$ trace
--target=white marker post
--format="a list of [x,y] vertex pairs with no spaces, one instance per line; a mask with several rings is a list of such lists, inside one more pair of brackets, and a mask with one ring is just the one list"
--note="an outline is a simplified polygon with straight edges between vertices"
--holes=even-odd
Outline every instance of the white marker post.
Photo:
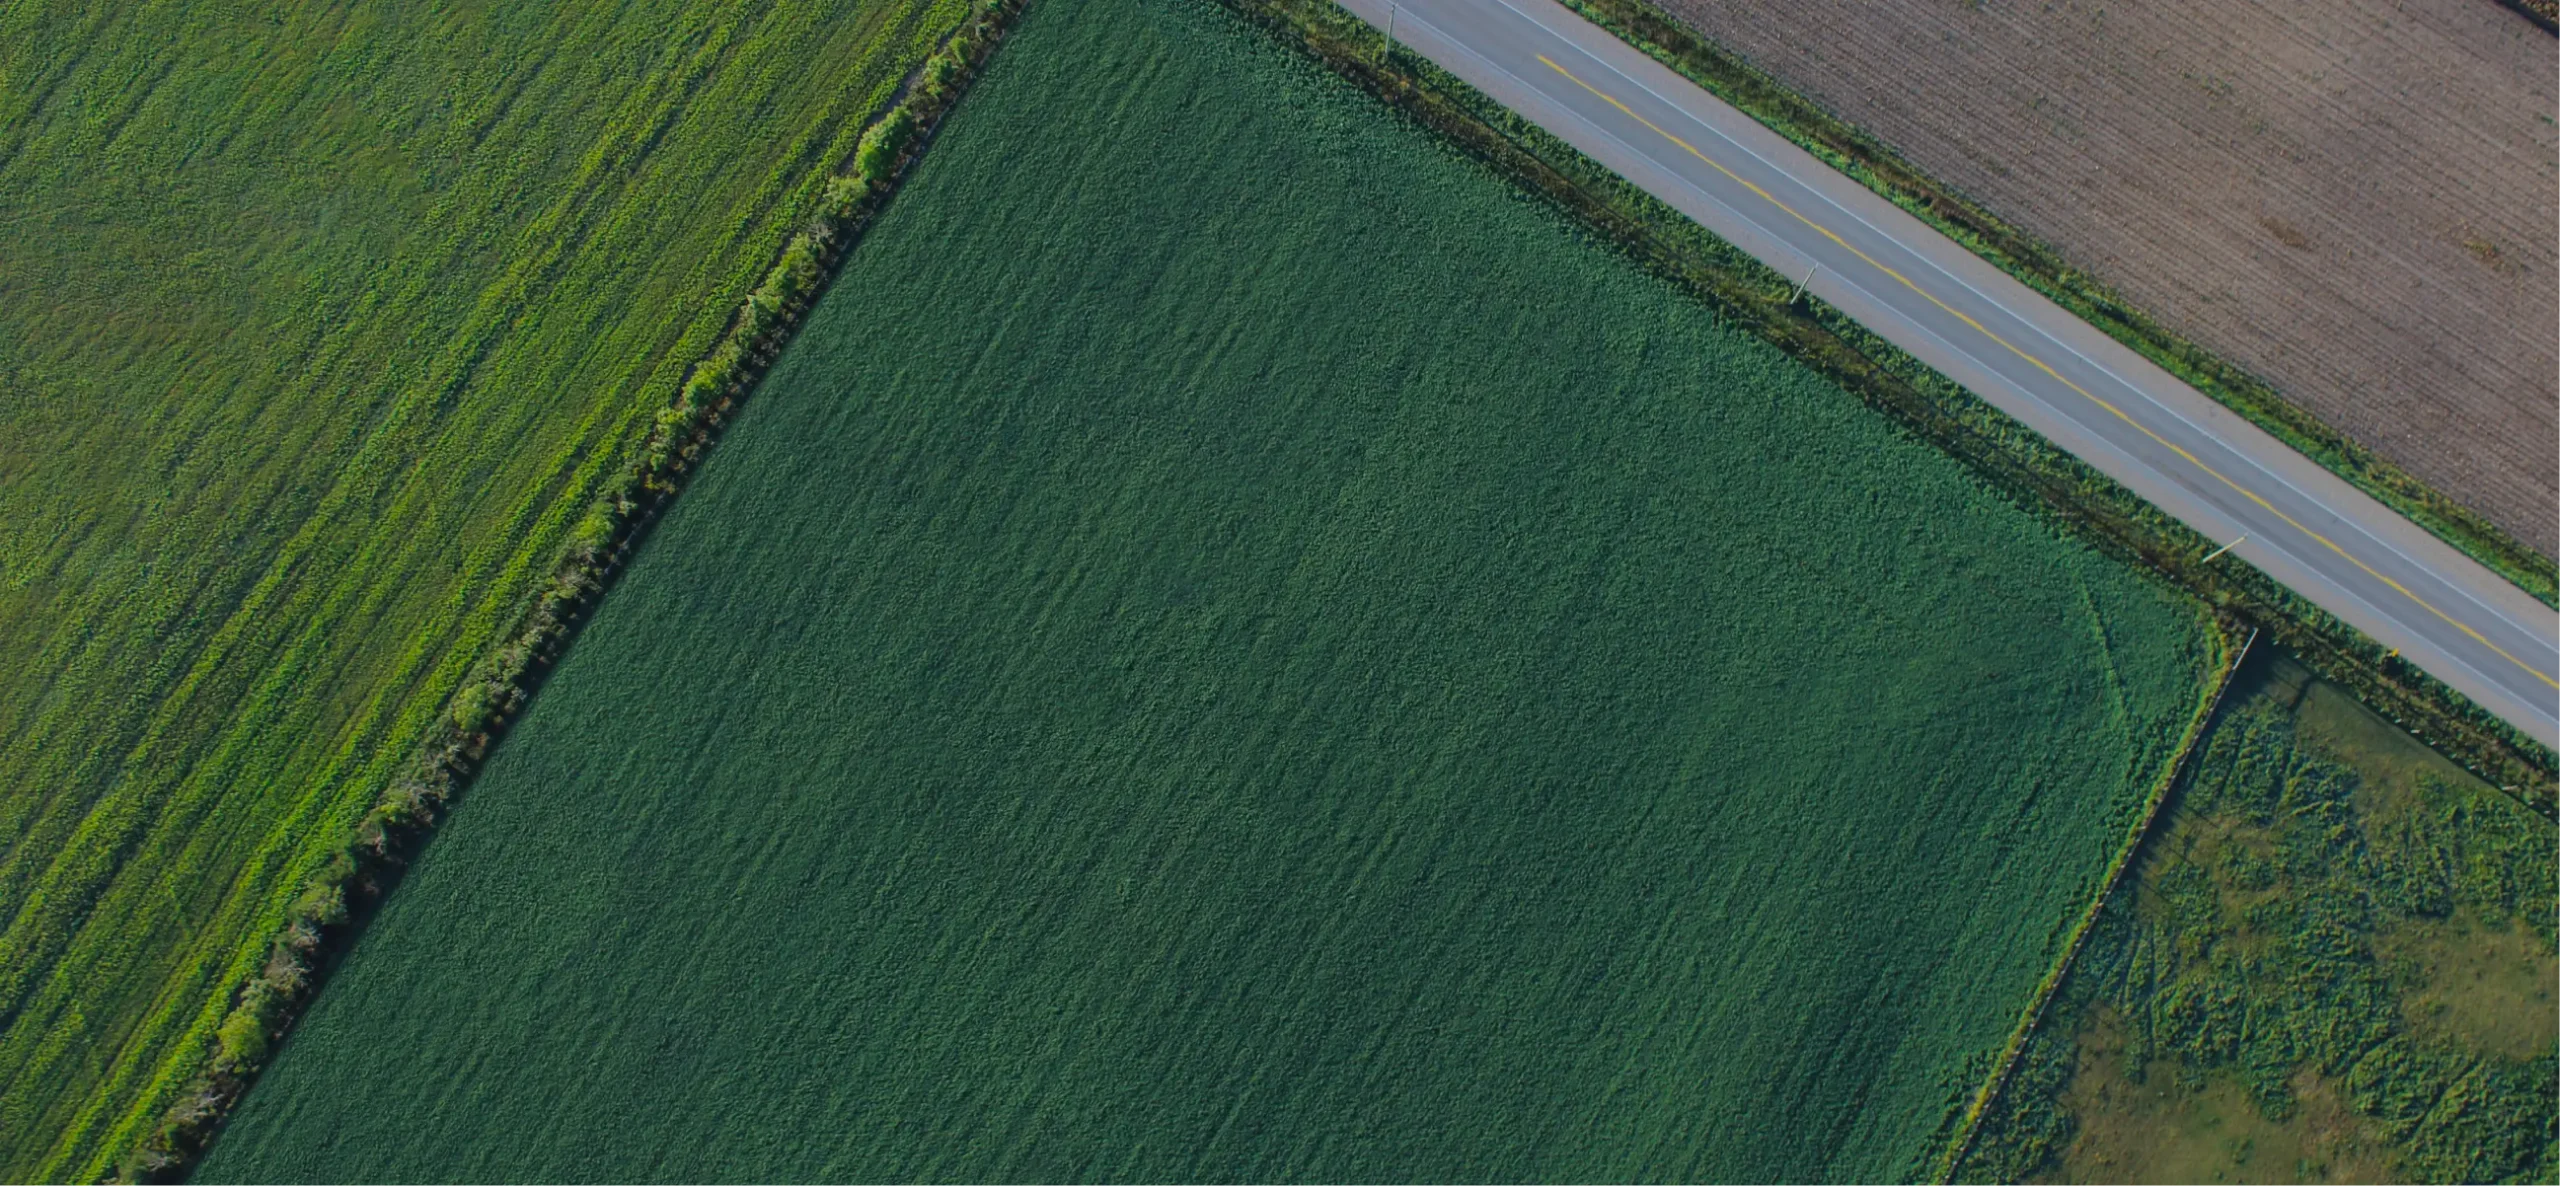
[[1816,262],[1808,271],[1802,281],[1794,288],[1787,303],[1791,307],[1801,300],[1808,288],[1811,280],[1818,271],[1819,266]]
[[2204,557],[2200,563],[2209,563],[2214,560],[2229,552],[2247,539],[2249,535],[2245,533],[2241,536]]
[[1393,35],[1397,10],[1395,5],[1390,3],[1389,18],[1385,28],[1385,40],[1381,58],[1382,64],[1392,57],[1393,47]]

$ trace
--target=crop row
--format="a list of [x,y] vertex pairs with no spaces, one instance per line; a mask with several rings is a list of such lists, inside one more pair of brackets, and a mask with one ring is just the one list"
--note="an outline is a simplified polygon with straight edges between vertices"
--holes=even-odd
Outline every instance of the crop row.
[[[600,492],[613,490],[691,365],[722,341],[732,309],[821,199],[829,174],[966,6],[934,0],[785,10],[409,9],[387,22],[316,9],[248,22],[243,51],[223,27],[122,27],[113,8],[0,13],[0,58],[31,71],[0,129],[0,201],[17,213],[0,283],[60,296],[0,309],[12,444],[0,470],[25,513],[0,526],[0,726],[14,741],[0,756],[0,916],[0,1172],[24,1179],[104,1175],[157,1128],[219,1048],[241,985],[276,972],[270,938],[330,911],[299,888],[334,864],[349,832],[434,733],[486,655],[504,648]],[[122,78],[113,59],[203,37],[186,68]],[[91,220],[89,234],[42,234],[61,209]],[[112,94],[133,118],[82,123]],[[163,182],[158,193],[123,193],[141,175]]]
[[209,1179],[1484,1180],[1891,1178],[1919,1157],[2058,950],[2205,688],[2209,629],[2192,602],[2047,529],[1953,462],[1312,63],[1205,0],[1040,0],[818,303],[306,1017],[203,1164]]

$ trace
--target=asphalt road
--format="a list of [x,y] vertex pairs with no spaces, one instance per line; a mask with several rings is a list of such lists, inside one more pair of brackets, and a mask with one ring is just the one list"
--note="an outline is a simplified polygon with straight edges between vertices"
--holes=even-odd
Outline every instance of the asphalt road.
[[[2240,541],[2216,563],[2251,563],[2545,743],[2560,743],[2560,616],[2479,564],[1809,154],[1551,0],[1394,0],[1393,37],[1792,278],[1811,274],[1810,291],[2216,541]],[[1384,30],[1389,0],[1343,0],[1347,8]]]

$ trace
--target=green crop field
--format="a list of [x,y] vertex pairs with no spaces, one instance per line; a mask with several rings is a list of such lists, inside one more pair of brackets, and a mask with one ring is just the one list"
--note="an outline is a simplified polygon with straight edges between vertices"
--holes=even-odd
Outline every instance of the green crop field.
[[0,7],[0,517],[0,1018],[0,1179],[95,1175],[197,1065],[231,987],[255,972],[291,894],[409,756],[465,672],[544,578],[588,498],[626,466],[631,448],[816,199],[866,117],[960,15],[958,0],[853,0],[794,6],[761,3],[205,5],[37,1]]
[[2214,644],[2192,606],[2068,540],[1827,385],[1224,12],[1198,0],[1040,0],[253,1093],[199,1172],[204,1180],[1395,1180],[1892,1177],[1918,1168],[2011,1029],[2197,708]]

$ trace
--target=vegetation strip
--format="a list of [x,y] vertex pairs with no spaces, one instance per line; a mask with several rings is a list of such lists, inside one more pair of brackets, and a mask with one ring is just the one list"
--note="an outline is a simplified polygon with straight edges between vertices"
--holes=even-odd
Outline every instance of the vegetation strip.
[[825,207],[812,225],[791,238],[714,348],[692,368],[673,404],[662,411],[626,479],[590,506],[548,585],[529,601],[518,627],[451,700],[440,728],[292,905],[260,975],[243,987],[217,1033],[217,1049],[204,1070],[148,1136],[116,1161],[120,1181],[181,1181],[319,988],[326,969],[362,929],[355,911],[378,901],[471,780],[493,744],[563,654],[588,614],[826,286],[839,262],[891,198],[915,159],[1003,37],[1022,0],[979,0],[975,14],[912,74],[886,112],[863,132],[848,170],[828,183]]
[[2506,578],[2548,605],[2560,608],[2560,566],[2466,507],[2330,427],[2263,381],[2163,327],[2054,250],[1901,159],[1890,147],[1834,116],[1730,52],[1694,34],[1647,0],[1563,0],[1576,11],[1933,227]]
[[2560,0],[2495,0],[2502,6],[2510,9],[2549,33],[2560,34]]
[[2553,752],[2253,568],[2205,563],[2217,545],[1815,298],[1794,294],[1793,283],[1426,60],[1385,47],[1377,30],[1320,0],[1228,0],[1392,106],[1588,223],[1650,269],[1682,284],[1721,313],[1823,372],[1914,433],[1969,463],[1993,483],[2109,552],[2190,590],[2218,610],[2257,627],[2401,726],[2548,817],[2555,817]]
[[2160,821],[2180,779],[2188,775],[2222,705],[2258,638],[2258,629],[2250,628],[2229,656],[2182,739],[2175,756],[2147,797],[2142,813],[2110,863],[2104,881],[2074,925],[2061,954],[2037,986],[2016,1027],[1994,1062],[1993,1069],[1967,1106],[1932,1178],[1941,1183],[1951,1182],[1961,1166],[1986,1113],[2004,1089],[2028,1043],[2042,1025],[2051,1002],[2108,903]]

